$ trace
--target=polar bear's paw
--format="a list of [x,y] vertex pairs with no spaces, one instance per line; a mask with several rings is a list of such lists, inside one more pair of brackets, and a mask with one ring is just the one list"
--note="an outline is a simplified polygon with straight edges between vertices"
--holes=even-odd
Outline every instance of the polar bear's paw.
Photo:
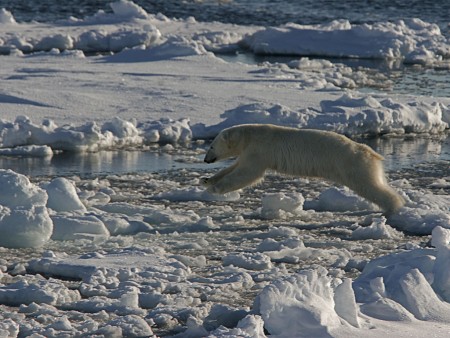
[[228,192],[221,186],[217,184],[212,185],[210,182],[207,188],[207,191],[210,193],[218,195],[222,195]]

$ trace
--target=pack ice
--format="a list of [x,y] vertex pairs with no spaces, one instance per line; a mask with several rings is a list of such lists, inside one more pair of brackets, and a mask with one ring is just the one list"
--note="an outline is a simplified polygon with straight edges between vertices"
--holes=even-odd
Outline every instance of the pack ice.
[[[271,123],[285,126],[331,130],[354,137],[388,135],[430,138],[440,147],[448,134],[450,111],[448,98],[362,91],[357,88],[387,89],[391,85],[385,76],[320,59],[308,59],[308,55],[379,59],[394,63],[413,63],[424,69],[448,69],[449,41],[436,25],[416,19],[355,25],[343,20],[320,25],[289,24],[279,27],[252,27],[178,19],[150,13],[129,0],[112,2],[110,14],[102,10],[86,18],[70,18],[54,23],[18,22],[7,9],[0,10],[1,91],[0,156],[50,159],[62,152],[154,151],[187,167],[162,171],[92,176],[28,177],[11,169],[0,169],[0,337],[59,337],[63,336],[140,337],[401,337],[446,336],[450,329],[450,211],[448,160],[430,157],[411,168],[387,171],[393,185],[407,201],[397,214],[387,217],[347,189],[312,180],[284,178],[269,174],[261,185],[223,196],[210,195],[200,187],[200,178],[208,169],[197,166],[209,140],[226,127],[246,123]],[[226,62],[212,53],[244,51],[248,53],[302,56],[288,63],[243,64]]]

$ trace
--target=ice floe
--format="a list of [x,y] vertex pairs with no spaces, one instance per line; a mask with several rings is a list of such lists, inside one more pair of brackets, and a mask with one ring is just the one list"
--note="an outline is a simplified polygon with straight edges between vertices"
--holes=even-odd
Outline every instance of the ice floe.
[[396,22],[385,22],[373,24],[362,24],[358,25],[352,24],[347,20],[339,20],[319,25],[302,25],[290,23],[280,27],[269,27],[252,34],[243,41],[253,52],[260,54],[270,54],[316,56],[360,58],[389,59],[399,58],[409,63],[424,63],[430,61],[439,60],[443,57],[448,57],[450,52],[448,41],[441,33],[440,29],[437,25],[424,22],[418,19],[400,20]]

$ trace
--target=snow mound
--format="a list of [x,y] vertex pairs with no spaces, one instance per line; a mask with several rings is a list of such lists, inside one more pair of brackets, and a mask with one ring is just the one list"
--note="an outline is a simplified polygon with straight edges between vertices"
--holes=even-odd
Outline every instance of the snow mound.
[[430,320],[449,323],[450,319],[450,310],[448,286],[450,285],[450,276],[446,267],[449,261],[449,230],[438,227],[433,233],[433,243],[437,245],[436,249],[417,249],[388,255],[371,260],[365,267],[361,275],[354,281],[353,286],[357,301],[362,303],[361,312],[379,319],[398,320],[410,320],[415,317],[420,320]]
[[31,183],[27,177],[9,170],[0,170],[0,184],[2,193],[0,196],[0,246],[9,247],[35,247],[42,246],[51,236],[53,229],[53,223],[46,208],[47,199],[48,197],[46,192],[37,186]]
[[79,292],[75,290],[70,290],[59,281],[53,280],[48,281],[42,278],[41,280],[30,283],[26,281],[20,281],[1,287],[0,288],[0,303],[12,306],[19,306],[25,304],[27,305],[33,303],[42,303],[54,305],[61,305],[70,302],[77,301],[81,299]]
[[50,216],[54,225],[54,229],[51,238],[54,240],[64,240],[87,239],[95,241],[106,240],[110,235],[110,234],[106,226],[98,217],[91,215],[86,215],[58,214]]
[[352,255],[346,250],[330,249],[325,249],[306,247],[301,239],[298,236],[278,241],[271,238],[264,239],[256,248],[256,252],[261,252],[270,258],[272,262],[297,263],[304,260],[314,260],[327,261],[337,266],[345,266]]
[[150,122],[141,122],[137,125],[136,121],[127,121],[116,117],[109,121],[104,122],[101,126],[94,122],[90,122],[79,126],[70,125],[58,126],[54,121],[46,119],[40,125],[33,123],[27,116],[18,116],[14,122],[0,121],[0,147],[9,149],[1,149],[0,153],[6,155],[50,156],[56,150],[80,152],[93,152],[106,149],[128,148],[151,143],[159,143],[163,144],[170,143],[187,143],[193,138],[188,119],[183,119],[176,121],[168,118]]
[[130,19],[137,18],[141,19],[145,19],[149,18],[147,13],[143,8],[136,4],[131,1],[124,0],[120,0],[116,2],[113,2],[109,4],[115,15],[123,18]]
[[[446,323],[450,322],[450,291],[450,274],[446,267],[450,259],[450,230],[437,226],[432,235],[432,243],[437,248],[417,249],[386,255],[369,261],[358,278],[354,281],[332,277],[328,271],[322,267],[302,271],[289,277],[276,280],[264,288],[255,299],[253,312],[261,316],[264,322],[264,328],[272,335],[303,337],[321,336],[328,337],[339,333],[342,327],[365,329],[367,324],[371,325],[371,317],[378,320],[411,322],[416,320]],[[371,328],[377,328],[376,324]],[[361,316],[360,312],[366,316]]]
[[[157,42],[161,36],[160,31],[148,21],[150,17],[144,9],[130,1],[121,0],[116,2],[110,3],[113,13],[107,13],[100,11],[94,16],[83,19],[72,18],[58,22],[61,33],[52,34],[45,31],[46,27],[38,23],[28,24],[23,23],[15,25],[20,29],[24,28],[24,34],[18,33],[5,34],[1,39],[3,52],[19,50],[25,53],[56,50],[61,51],[74,49],[89,53],[96,52],[119,52],[127,48],[132,48],[138,46],[150,46]],[[0,13],[0,23],[16,23],[11,13],[3,9]]]
[[47,207],[59,212],[64,211],[68,212],[73,211],[78,211],[83,212],[87,210],[80,200],[77,194],[75,186],[68,179],[61,177],[54,179],[50,182],[42,187],[47,191],[48,196]]
[[165,60],[181,57],[185,57],[197,55],[211,55],[201,44],[183,37],[170,37],[165,41],[145,49],[141,48],[128,49],[124,50],[119,53],[103,58],[107,62],[143,62]]
[[319,196],[318,201],[310,201],[305,205],[309,208],[321,211],[326,211],[341,212],[350,211],[373,210],[378,208],[372,203],[365,200],[352,192],[349,188],[345,187],[332,187],[322,192]]
[[281,192],[279,193],[274,193],[266,194],[262,197],[261,202],[262,202],[261,215],[262,217],[267,219],[284,218],[290,215],[295,215],[303,210],[303,204],[305,200],[303,196],[299,193],[292,193],[286,194]]
[[236,253],[234,254],[229,254],[222,258],[223,263],[225,266],[232,265],[236,267],[240,267],[249,270],[262,270],[269,269],[273,266],[270,259],[267,255],[260,253]]
[[250,123],[273,124],[291,127],[327,130],[349,135],[374,135],[387,134],[424,133],[435,134],[444,132],[449,126],[443,113],[444,106],[436,102],[432,104],[420,101],[414,101],[406,103],[397,102],[390,98],[367,95],[355,94],[348,92],[335,100],[322,100],[320,103],[321,111],[311,107],[298,111],[294,111],[287,107],[279,104],[271,105],[259,103],[242,105],[236,108],[226,111],[219,116],[225,120],[217,124],[207,127],[201,124],[197,124],[192,127],[194,138],[210,138],[215,136],[223,129],[236,125]]
[[263,317],[265,329],[272,335],[278,335],[296,337],[330,336],[333,329],[338,328],[343,321],[355,327],[359,327],[358,309],[352,289],[350,279],[341,280],[327,275],[327,270],[323,268],[304,271],[285,279],[278,280],[263,289],[255,301],[254,310]]
[[7,9],[2,8],[1,10],[0,8],[0,24],[16,24],[16,21],[14,17],[11,12],[6,10]]
[[28,145],[30,146],[19,146],[12,148],[4,148],[0,149],[0,155],[9,156],[17,156],[38,157],[52,157],[53,153],[52,149],[48,146],[44,145],[45,146]]
[[210,333],[210,337],[215,337],[219,338],[232,337],[255,338],[266,338],[263,327],[264,323],[260,315],[248,315],[239,321],[235,328],[230,329],[224,326],[221,326],[215,330]]
[[450,196],[446,195],[438,195],[429,193],[414,189],[407,188],[407,183],[400,181],[392,182],[392,186],[398,186],[403,192],[403,196],[407,203],[395,214],[387,218],[390,225],[400,230],[410,233],[422,235],[430,234],[436,226],[439,226],[450,229],[450,215],[449,210],[450,200]]
[[402,232],[400,232],[394,229],[388,224],[385,222],[387,221],[385,217],[378,218],[374,218],[369,226],[358,226],[352,233],[351,238],[354,240],[358,240],[373,239],[377,240],[382,239],[399,239],[404,237]]
[[141,131],[146,143],[156,143],[165,144],[169,143],[174,144],[178,143],[182,144],[186,144],[190,142],[192,138],[192,133],[189,122],[189,119],[183,118],[178,120],[174,120],[169,118],[164,118],[157,121],[154,121],[138,123],[138,127]]
[[441,33],[440,29],[437,25],[424,22],[419,19],[411,19],[409,20],[400,20],[396,22],[383,22],[372,24],[352,24],[347,20],[337,20],[326,24],[316,25],[302,25],[290,23],[280,27],[269,27],[256,32],[243,40],[244,44],[256,54],[295,55],[360,58],[383,59],[400,59],[410,63],[426,63],[435,61],[450,55],[450,46],[446,38]]
[[410,102],[405,104],[397,102],[389,98],[381,100],[371,96],[354,97],[352,94],[345,94],[337,100],[330,101],[326,100],[321,102],[321,107],[323,115],[316,116],[311,122],[310,126],[317,127],[321,129],[328,129],[347,134],[369,134],[376,135],[390,133],[400,134],[407,133],[429,133],[434,134],[442,132],[449,127],[447,123],[443,121],[443,115],[441,107],[438,103],[429,104],[424,102],[416,101]]

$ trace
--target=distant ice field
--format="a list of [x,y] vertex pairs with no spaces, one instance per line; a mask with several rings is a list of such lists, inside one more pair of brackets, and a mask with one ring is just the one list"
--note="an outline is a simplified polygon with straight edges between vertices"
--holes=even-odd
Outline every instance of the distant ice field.
[[[277,26],[289,22],[304,24],[315,24],[327,22],[337,19],[347,19],[354,23],[372,23],[377,21],[394,20],[409,18],[419,18],[425,21],[438,23],[443,29],[448,23],[448,14],[450,10],[450,4],[447,0],[425,1],[416,1],[412,2],[384,0],[373,1],[367,0],[344,0],[339,2],[326,0],[292,0],[282,1],[260,0],[237,0],[229,1],[209,0],[203,1],[189,0],[185,1],[173,0],[138,0],[133,1],[150,13],[162,13],[169,17],[186,18],[192,16],[201,21],[217,21],[245,25]],[[74,16],[79,18],[95,14],[99,8],[104,7],[104,1],[81,0],[76,2],[52,0],[43,0],[39,1],[27,0],[18,1],[14,0],[0,0],[0,6],[12,11],[18,21],[35,21],[49,22]]]
[[[450,11],[450,3],[444,0],[432,1],[416,1],[412,4],[404,1],[369,1],[347,0],[338,2],[325,0],[291,0],[287,1],[249,0],[220,1],[216,0],[199,1],[156,0],[139,0],[134,2],[150,13],[163,13],[166,17],[185,19],[194,16],[197,21],[210,22],[215,21],[239,25],[280,26],[290,22],[303,25],[322,24],[337,20],[347,20],[353,24],[361,24],[418,18],[424,21],[437,24],[446,38],[450,35],[448,15]],[[450,96],[450,75],[447,69],[419,69],[412,67],[387,67],[383,63],[364,60],[343,60],[334,58],[329,60],[334,63],[344,63],[355,69],[359,67],[368,67],[384,73],[393,83],[388,90],[395,93],[440,96]],[[69,17],[82,18],[96,14],[99,8],[110,14],[112,10],[101,1],[89,1],[85,0],[74,2],[52,0],[30,1],[0,0],[0,7],[11,11],[18,23],[34,21],[52,23],[58,20],[65,20]],[[293,57],[259,57],[249,53],[231,54],[217,54],[229,61],[256,63],[262,60],[273,62],[290,62]],[[368,90],[374,90],[370,86]],[[366,90],[363,86],[361,90]]]

